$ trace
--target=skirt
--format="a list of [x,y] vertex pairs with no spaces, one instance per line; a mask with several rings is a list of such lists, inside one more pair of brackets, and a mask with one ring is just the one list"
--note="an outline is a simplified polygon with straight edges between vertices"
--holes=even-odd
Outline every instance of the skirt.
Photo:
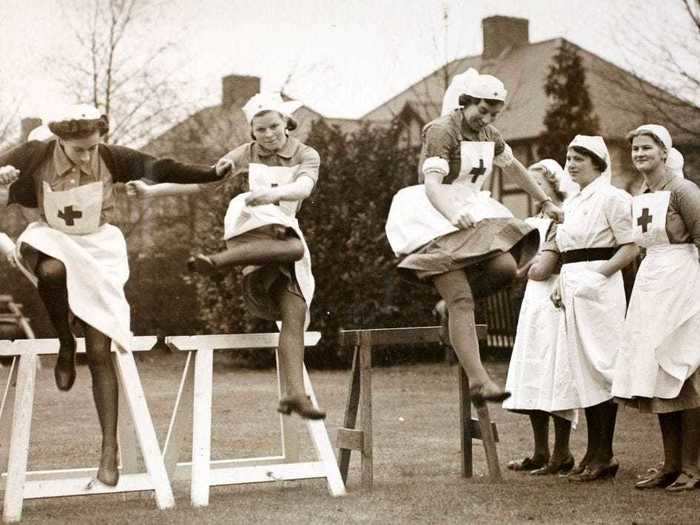
[[[247,266],[243,268],[243,297],[245,305],[249,312],[256,317],[268,320],[277,321],[281,320],[281,314],[279,306],[274,297],[273,290],[283,286],[288,292],[298,296],[304,301],[304,297],[296,277],[293,263],[287,264],[273,264],[262,266]],[[227,240],[227,247],[233,247],[243,245],[252,240],[271,239],[283,239],[290,235],[295,235],[293,231],[277,225],[270,225],[252,230]]]
[[698,408],[700,407],[700,369],[697,370],[684,382],[679,394],[674,398],[670,399],[654,398],[637,398],[627,399],[616,397],[615,400],[619,404],[636,408],[643,413],[666,413]]
[[528,281],[518,321],[516,336],[508,370],[506,389],[513,395],[503,403],[503,407],[514,412],[543,411],[573,422],[576,418],[576,410],[553,410],[557,399],[568,396],[573,385],[571,370],[566,359],[562,359],[562,354],[557,351],[558,333],[561,311],[554,306],[549,298],[559,275],[554,275],[545,281]]
[[483,262],[508,251],[513,254],[520,268],[536,255],[539,247],[539,231],[522,221],[514,218],[483,219],[475,227],[459,230],[437,238],[405,257],[398,265],[399,272],[409,280],[427,280],[437,275],[460,269],[465,269]]

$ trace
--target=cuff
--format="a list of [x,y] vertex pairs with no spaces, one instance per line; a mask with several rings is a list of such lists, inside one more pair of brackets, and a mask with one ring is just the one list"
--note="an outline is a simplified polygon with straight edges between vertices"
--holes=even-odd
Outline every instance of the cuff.
[[499,155],[494,158],[493,163],[500,168],[508,167],[514,160],[514,158],[511,147],[507,144],[505,144],[505,148],[503,152]]
[[443,177],[447,176],[449,172],[449,165],[448,161],[442,158],[438,157],[428,157],[423,163],[422,168],[422,172],[424,176],[431,174],[437,174]]

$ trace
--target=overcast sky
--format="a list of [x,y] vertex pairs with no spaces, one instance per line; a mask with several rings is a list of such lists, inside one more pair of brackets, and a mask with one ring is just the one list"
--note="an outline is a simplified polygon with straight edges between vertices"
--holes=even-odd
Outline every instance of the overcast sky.
[[[250,0],[172,0],[127,44],[136,61],[140,53],[171,40],[175,46],[157,67],[172,71],[172,75],[187,84],[181,95],[195,108],[220,101],[220,77],[234,73],[262,76],[264,89],[276,89],[290,76],[287,92],[328,117],[360,117],[449,59],[482,52],[481,18],[497,14],[529,18],[531,42],[563,37],[617,64],[626,65],[630,58],[619,51],[620,28],[624,18],[648,27],[650,38],[664,38],[664,33],[683,31],[677,26],[680,10],[672,7],[677,0]],[[80,14],[65,9],[58,0],[0,0],[0,101],[10,98],[20,102],[22,116],[44,116],[55,104],[72,101],[57,82],[48,65],[59,56],[77,52],[69,27],[81,19]],[[449,15],[446,33],[442,18],[445,7]],[[88,7],[90,0],[81,0]]]

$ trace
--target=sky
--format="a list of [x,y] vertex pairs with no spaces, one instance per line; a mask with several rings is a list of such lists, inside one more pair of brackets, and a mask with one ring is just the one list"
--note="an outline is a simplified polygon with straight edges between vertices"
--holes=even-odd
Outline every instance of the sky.
[[[261,76],[264,90],[277,90],[283,85],[286,92],[328,117],[358,118],[451,59],[482,53],[481,19],[495,14],[528,18],[531,43],[561,36],[623,67],[634,67],[635,55],[621,51],[622,28],[638,23],[652,40],[686,30],[677,24],[681,14],[674,0],[240,0],[174,0],[160,3],[124,45],[124,54],[135,63],[164,42],[172,45],[152,67],[154,71],[165,72],[182,85],[181,95],[191,109],[220,102],[221,77],[232,73]],[[90,0],[0,0],[0,103],[19,105],[19,116],[45,116],[58,104],[72,102],[51,67],[63,57],[77,56],[78,50],[72,31],[89,13]]]

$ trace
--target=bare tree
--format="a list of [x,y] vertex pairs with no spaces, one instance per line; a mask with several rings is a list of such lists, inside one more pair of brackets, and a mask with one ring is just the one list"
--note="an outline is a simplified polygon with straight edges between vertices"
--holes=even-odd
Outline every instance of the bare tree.
[[78,53],[65,53],[58,60],[52,59],[54,71],[69,92],[79,101],[91,102],[110,116],[110,133],[108,140],[114,143],[140,144],[183,115],[183,102],[178,93],[179,84],[174,80],[179,65],[173,65],[175,46],[173,42],[155,42],[149,34],[167,14],[168,4],[162,1],[150,0],[74,0],[64,6],[64,16],[71,27]]
[[[647,12],[639,9],[618,11],[615,19],[613,36],[617,47],[624,57],[625,67],[632,75],[605,64],[593,71],[616,88],[617,95],[606,102],[620,109],[649,118],[660,119],[674,131],[684,134],[694,142],[700,139],[700,65],[697,59],[700,54],[700,0],[672,0],[646,5]],[[648,23],[653,18],[656,23]]]

